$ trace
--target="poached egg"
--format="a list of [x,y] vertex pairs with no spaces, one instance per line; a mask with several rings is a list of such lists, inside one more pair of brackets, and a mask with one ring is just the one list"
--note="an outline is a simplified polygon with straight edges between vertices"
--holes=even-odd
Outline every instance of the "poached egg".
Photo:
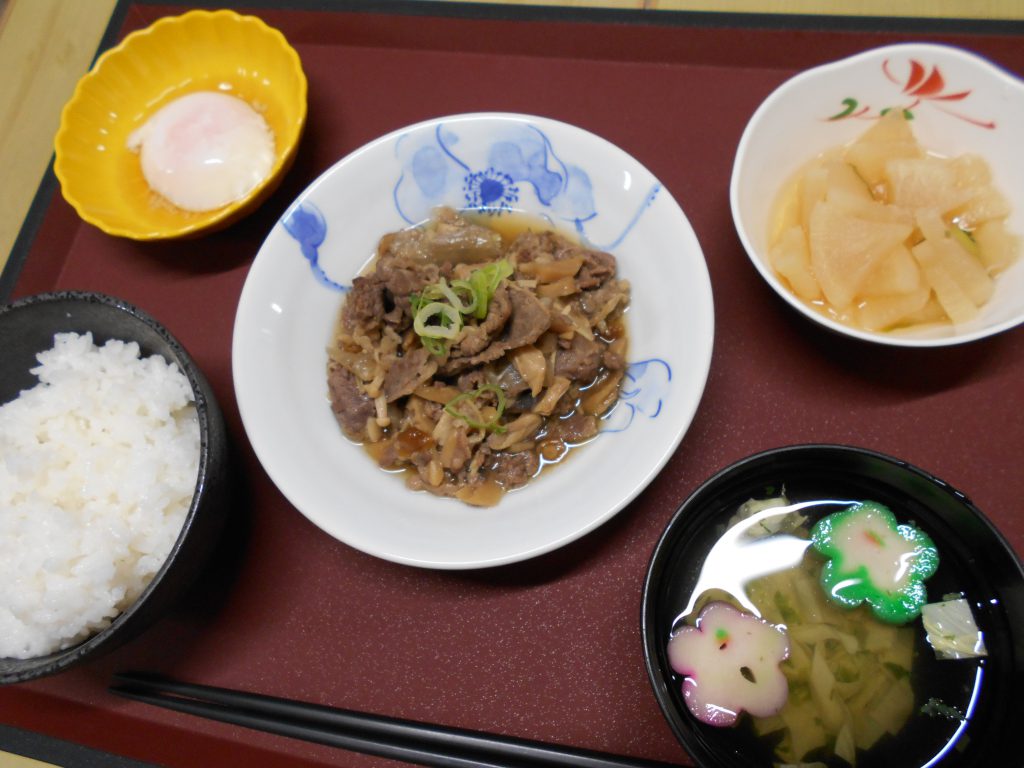
[[212,210],[244,198],[271,173],[275,158],[274,136],[265,119],[243,99],[220,92],[198,91],[175,99],[163,106],[128,137],[128,148],[139,153],[142,173],[151,189],[179,208],[195,212]]

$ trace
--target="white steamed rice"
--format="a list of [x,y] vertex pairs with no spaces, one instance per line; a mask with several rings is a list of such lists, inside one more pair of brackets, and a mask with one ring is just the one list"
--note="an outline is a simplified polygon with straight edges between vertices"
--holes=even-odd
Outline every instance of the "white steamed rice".
[[94,346],[91,334],[56,334],[53,348],[37,355],[40,365],[32,370],[41,382],[0,408],[0,658],[29,658],[71,646],[106,626],[136,599],[164,562],[180,531],[198,480],[199,432],[190,384],[178,367],[157,356],[140,359],[138,344],[111,340],[102,347]]

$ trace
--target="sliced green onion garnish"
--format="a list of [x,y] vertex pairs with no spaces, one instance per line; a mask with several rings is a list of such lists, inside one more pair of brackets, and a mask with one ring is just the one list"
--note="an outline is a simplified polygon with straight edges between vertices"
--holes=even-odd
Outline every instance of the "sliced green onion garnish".
[[416,293],[410,294],[410,302],[413,307],[413,315],[420,308],[431,302],[440,301],[444,301],[446,297],[440,290],[439,285],[435,283],[424,286],[421,293],[417,294]]
[[444,339],[433,338],[424,336],[421,339],[422,344],[428,351],[431,354],[438,357],[442,356],[447,352],[448,344],[446,340]]
[[463,315],[482,319],[486,317],[489,303],[501,281],[514,272],[508,261],[502,260],[478,269],[471,273],[468,280],[455,280],[449,285],[443,277],[439,282],[425,286],[420,293],[411,293],[409,297],[414,329],[427,349],[434,355],[441,356],[447,351],[447,342],[438,340],[450,340],[455,338],[463,326]]
[[414,318],[422,307],[427,303],[429,303],[421,294],[411,293],[409,297],[411,313]]
[[[455,281],[449,286],[443,277],[436,286],[447,301],[462,314],[469,315],[475,311],[478,301],[478,295],[471,285],[466,281],[459,280]],[[467,293],[469,298],[468,303],[463,301],[458,295],[457,289]]]
[[[414,317],[413,326],[416,333],[422,337],[450,339],[454,338],[462,327],[462,321],[460,312],[452,306],[441,302],[431,302],[419,308]],[[428,325],[428,321],[437,317],[438,323]]]
[[[444,410],[451,415],[464,421],[471,427],[497,432],[506,432],[506,427],[498,423],[506,407],[506,398],[502,389],[495,384],[485,384],[474,390],[460,394],[453,398],[444,406]],[[483,422],[458,409],[459,404],[468,402],[475,405],[477,399],[488,391],[496,394],[497,400],[496,413],[493,419],[487,422]]]
[[476,290],[468,280],[453,280],[451,284],[451,290],[457,297],[460,292],[466,295],[468,298],[467,302],[452,302],[462,313],[467,315],[474,314],[477,308],[480,299]]
[[477,302],[474,315],[478,320],[486,317],[490,301],[502,280],[512,275],[513,271],[512,267],[506,259],[479,268],[471,273],[468,281],[477,297]]

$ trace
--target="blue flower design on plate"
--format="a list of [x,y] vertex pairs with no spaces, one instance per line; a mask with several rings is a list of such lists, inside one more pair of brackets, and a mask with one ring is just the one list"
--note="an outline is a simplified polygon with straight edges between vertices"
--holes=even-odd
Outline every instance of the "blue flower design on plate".
[[[435,207],[446,205],[500,215],[528,201],[523,197],[530,194],[549,219],[569,223],[587,244],[605,251],[615,249],[635,226],[660,193],[660,184],[654,183],[616,237],[607,243],[595,244],[587,237],[586,224],[598,217],[591,178],[584,169],[563,160],[544,131],[529,123],[515,123],[495,130],[483,143],[464,140],[456,130],[440,122],[431,130],[417,130],[398,136],[393,149],[400,165],[392,196],[397,213],[410,226],[426,220]],[[327,236],[327,221],[313,202],[297,202],[281,219],[285,230],[296,240],[316,279],[328,289],[345,291],[348,287],[328,277],[319,263],[319,250]],[[539,206],[525,205],[531,211]]]
[[517,202],[519,198],[518,189],[510,176],[491,167],[484,171],[471,173],[465,177],[464,190],[467,208],[482,209],[493,211],[510,210],[513,204]]
[[622,432],[630,427],[638,414],[653,419],[657,418],[661,412],[663,404],[669,395],[672,376],[671,366],[663,359],[654,358],[629,364],[624,375],[619,402],[605,420],[601,432]]
[[282,224],[290,236],[299,244],[301,253],[308,260],[314,278],[322,285],[332,290],[345,292],[350,288],[330,278],[319,264],[319,249],[327,237],[328,226],[322,212],[310,202],[301,202],[296,204],[282,217]]
[[[514,209],[525,195],[532,195],[551,218],[566,221],[586,240],[586,223],[597,217],[591,180],[585,170],[562,160],[543,131],[532,125],[516,124],[481,146],[468,147],[456,131],[439,124],[434,130],[401,135],[394,144],[401,171],[392,191],[396,211],[409,226],[427,219],[432,209],[443,204],[499,215]],[[671,390],[672,368],[665,360],[653,358],[629,364],[625,373],[619,403],[604,420],[602,433],[625,432],[634,422],[638,414],[655,420]],[[294,204],[283,217],[281,224],[298,245],[316,281],[328,290],[346,292],[350,287],[329,277],[320,264],[320,249],[328,235],[328,222],[315,204],[305,201]],[[660,185],[654,183],[613,242],[597,247],[610,251],[626,237],[660,193]]]
[[[418,131],[403,135],[395,143],[395,153],[401,169],[393,190],[394,206],[404,221],[412,225],[426,219],[433,208],[443,205],[477,210],[496,215],[513,210],[517,204],[527,202],[526,196],[532,197],[542,210],[551,219],[567,223],[586,240],[586,224],[598,216],[592,181],[586,170],[563,159],[543,130],[528,124],[514,124],[495,131],[486,142],[469,142],[454,128],[439,123],[433,131]],[[611,243],[599,246],[606,250],[618,244],[636,224],[643,211],[650,206],[660,190],[660,185],[654,184],[620,234]]]

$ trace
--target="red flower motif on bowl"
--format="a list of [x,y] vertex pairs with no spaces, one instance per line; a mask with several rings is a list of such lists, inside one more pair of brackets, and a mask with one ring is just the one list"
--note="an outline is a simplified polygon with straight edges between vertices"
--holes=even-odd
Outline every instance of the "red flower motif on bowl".
[[982,120],[951,109],[949,103],[965,101],[972,93],[972,89],[960,90],[950,89],[939,66],[935,64],[927,65],[915,59],[909,60],[909,70],[903,78],[895,73],[890,59],[885,59],[881,66],[882,72],[889,81],[900,87],[901,97],[910,100],[903,104],[895,104],[876,110],[867,104],[861,104],[855,97],[847,97],[841,100],[844,109],[827,117],[827,121],[836,121],[850,118],[877,119],[892,109],[902,109],[908,119],[914,119],[914,110],[927,103],[951,116],[985,129],[995,129],[996,123],[991,120]]

